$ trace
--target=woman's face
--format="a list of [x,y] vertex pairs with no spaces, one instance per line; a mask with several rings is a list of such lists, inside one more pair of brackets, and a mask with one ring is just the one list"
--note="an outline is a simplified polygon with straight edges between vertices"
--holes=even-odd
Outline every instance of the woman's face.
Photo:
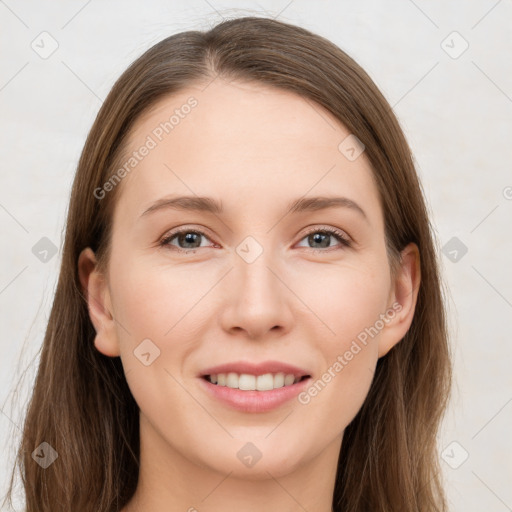
[[[392,278],[386,253],[383,216],[371,170],[362,146],[322,107],[286,91],[218,78],[209,85],[191,87],[163,100],[138,120],[129,140],[130,147],[114,213],[111,252],[106,281],[94,270],[89,281],[91,317],[97,332],[95,347],[105,355],[121,357],[127,381],[141,412],[141,446],[163,464],[167,459],[249,478],[279,477],[312,463],[322,454],[335,466],[344,429],[355,416],[367,395],[378,358],[403,337],[412,317],[406,301],[415,300],[407,268],[398,280]],[[106,197],[113,185],[107,185],[97,195]],[[87,253],[82,255],[80,268],[85,268]]]

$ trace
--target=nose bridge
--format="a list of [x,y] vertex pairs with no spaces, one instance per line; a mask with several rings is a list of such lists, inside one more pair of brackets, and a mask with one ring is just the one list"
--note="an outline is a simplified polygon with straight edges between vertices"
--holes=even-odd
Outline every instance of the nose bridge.
[[[229,281],[228,303],[223,316],[225,329],[242,328],[252,337],[263,336],[265,332],[277,326],[283,327],[289,323],[291,318],[286,292],[286,288],[276,276],[279,272],[280,265],[277,257],[269,247],[265,247],[254,236],[248,236],[236,247],[234,257],[234,268]],[[269,243],[270,237],[266,236],[265,240]]]
[[276,255],[272,253],[272,249],[270,246],[271,237],[266,237],[264,241],[259,237],[262,242],[258,241],[254,236],[249,235],[236,247],[235,270],[236,279],[240,284],[239,292],[241,298],[246,296],[250,299],[261,301],[267,300],[277,300],[282,290],[279,290],[279,283],[271,269],[278,266]]

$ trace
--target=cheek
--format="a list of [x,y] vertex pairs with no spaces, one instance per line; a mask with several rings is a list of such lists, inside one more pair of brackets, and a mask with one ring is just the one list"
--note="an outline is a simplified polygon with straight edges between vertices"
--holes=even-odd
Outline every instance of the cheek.
[[327,342],[323,350],[338,349],[343,348],[343,343],[357,336],[361,331],[374,325],[380,314],[385,314],[390,284],[387,267],[367,264],[358,266],[346,264],[337,266],[319,266],[316,270],[312,267],[299,273],[295,277],[294,291],[303,301],[322,324],[326,335],[322,338]]
[[201,336],[195,335],[200,326],[195,315],[201,315],[201,307],[194,307],[205,292],[206,284],[196,272],[196,278],[180,269],[172,269],[149,265],[145,262],[127,258],[116,265],[112,264],[110,276],[113,293],[113,307],[117,321],[116,332],[120,343],[122,360],[128,385],[142,412],[151,418],[159,417],[172,404],[185,415],[193,412],[195,404],[188,397],[176,380],[181,381],[182,367],[191,352],[196,349]]
[[365,271],[356,272],[352,271],[339,278],[337,293],[332,295],[332,303],[328,306],[329,322],[335,334],[331,336],[331,341],[324,343],[322,349],[327,358],[326,362],[328,368],[335,364],[337,370],[336,374],[343,375],[343,387],[349,390],[361,380],[365,382],[372,378],[378,352],[378,340],[384,324],[381,319],[386,310],[389,287],[389,281],[386,277],[385,269],[379,272]]
[[127,330],[130,334],[131,343],[140,343],[141,339],[148,338],[154,340],[156,344],[163,348],[170,344],[183,325],[187,324],[187,316],[196,306],[205,292],[208,284],[201,278],[202,274],[198,272],[186,272],[178,268],[152,267],[147,264],[133,260],[127,260],[118,266],[111,274],[111,278],[114,294],[113,306],[118,319],[127,329],[117,329],[122,340],[127,338]]
[[342,342],[356,338],[374,325],[381,314],[385,313],[388,289],[382,279],[376,276],[356,274],[343,283],[341,292],[338,299],[334,301],[332,315],[335,325],[334,329]]
[[360,409],[369,391],[378,357],[378,344],[379,334],[382,328],[381,314],[385,314],[389,283],[385,268],[380,271],[366,271],[344,268],[331,273],[326,281],[322,279],[314,281],[320,285],[324,284],[324,292],[320,292],[321,286],[308,296],[309,304],[316,304],[316,312],[329,329],[324,328],[325,336],[310,338],[319,340],[316,347],[322,355],[323,366],[309,388],[299,397],[299,401],[325,430],[326,435],[333,439],[347,426]]

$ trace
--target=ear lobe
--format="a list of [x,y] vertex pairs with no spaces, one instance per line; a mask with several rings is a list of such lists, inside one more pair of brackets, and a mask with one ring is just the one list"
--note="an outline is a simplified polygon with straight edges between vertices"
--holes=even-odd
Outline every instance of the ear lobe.
[[120,355],[118,343],[115,328],[115,322],[111,312],[112,308],[110,299],[110,295],[105,276],[98,271],[96,258],[94,253],[91,248],[86,248],[80,254],[78,261],[78,269],[79,277],[83,292],[87,302],[88,308],[89,316],[96,332],[95,343],[96,348],[103,354],[111,357],[115,357]]
[[411,325],[414,316],[421,279],[420,254],[417,245],[411,242],[402,250],[400,264],[390,295],[391,300],[388,311],[394,313],[387,315],[389,319],[381,333],[379,341],[379,347],[378,358],[382,357],[405,336]]

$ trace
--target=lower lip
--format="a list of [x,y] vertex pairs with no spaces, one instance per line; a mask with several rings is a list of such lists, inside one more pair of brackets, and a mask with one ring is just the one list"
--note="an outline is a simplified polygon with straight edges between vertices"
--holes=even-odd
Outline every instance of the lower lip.
[[240,411],[252,413],[266,412],[276,408],[282,405],[295,397],[310,383],[311,376],[294,384],[271,390],[265,391],[259,391],[253,390],[249,391],[245,391],[225,386],[220,386],[212,383],[203,378],[199,378],[207,392],[217,399],[231,407]]

